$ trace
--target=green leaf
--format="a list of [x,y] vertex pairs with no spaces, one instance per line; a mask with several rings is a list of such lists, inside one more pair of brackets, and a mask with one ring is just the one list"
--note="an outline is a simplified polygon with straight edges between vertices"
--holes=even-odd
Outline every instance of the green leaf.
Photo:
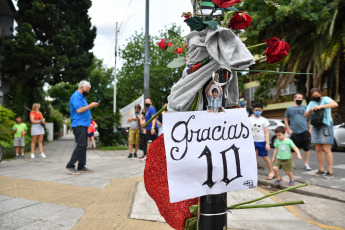
[[217,21],[203,21],[204,24],[209,25],[207,26],[211,29],[216,29],[217,25]]
[[169,39],[177,38],[181,38],[181,36],[177,33],[171,30],[168,30]]
[[174,53],[174,52],[176,48],[172,45],[170,46],[172,47],[169,47],[165,50],[170,53]]
[[185,21],[191,29],[192,30],[201,31],[207,28],[207,24],[204,24],[203,20],[199,17],[192,17],[190,18]]
[[172,68],[177,68],[182,66],[186,64],[186,57],[184,56],[180,56],[176,58],[167,65],[167,67]]
[[198,211],[198,205],[196,204],[197,205],[193,205],[189,207],[190,213],[194,215],[197,215]]

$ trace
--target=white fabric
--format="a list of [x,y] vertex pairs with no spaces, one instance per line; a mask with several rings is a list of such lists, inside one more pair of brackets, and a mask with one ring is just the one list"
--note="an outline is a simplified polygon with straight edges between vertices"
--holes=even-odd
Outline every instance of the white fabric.
[[[172,87],[171,92],[168,98],[168,111],[187,111],[190,109],[196,94],[212,76],[212,73],[221,68],[229,70],[234,69],[246,69],[250,66],[255,63],[253,56],[242,42],[229,28],[218,27],[213,30],[193,31],[186,36],[186,40],[189,47],[188,55],[189,59],[186,65],[190,65],[198,63],[209,57],[211,61],[196,71],[188,75],[185,67],[181,79]],[[230,82],[224,87],[225,107],[230,107],[238,104],[238,87],[237,74],[233,70]],[[199,104],[199,109],[202,108],[202,97],[200,97]]]
[[265,128],[269,126],[269,121],[265,118],[261,116],[258,118],[257,118],[254,116],[250,116],[249,119],[251,126],[253,138],[255,142],[262,142],[266,141],[264,130]]

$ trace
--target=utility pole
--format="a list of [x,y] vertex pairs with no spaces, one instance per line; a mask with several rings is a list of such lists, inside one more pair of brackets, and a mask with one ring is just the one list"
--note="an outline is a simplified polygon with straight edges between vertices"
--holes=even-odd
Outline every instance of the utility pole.
[[149,0],[146,0],[146,5],[145,24],[145,53],[144,72],[144,98],[146,98],[150,97],[149,86],[150,73],[149,72]]
[[116,111],[116,77],[117,69],[116,71],[117,57],[117,44],[118,28],[118,22],[116,22],[115,37],[115,59],[114,76],[114,87],[113,104],[113,112],[115,115]]

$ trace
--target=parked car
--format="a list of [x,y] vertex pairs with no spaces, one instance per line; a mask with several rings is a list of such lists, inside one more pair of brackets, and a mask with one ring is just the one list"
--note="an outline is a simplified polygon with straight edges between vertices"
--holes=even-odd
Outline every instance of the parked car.
[[[277,137],[276,138],[275,132],[274,132],[277,126],[281,126],[285,127],[285,124],[283,119],[266,119],[268,120],[270,124],[268,128],[269,133],[270,137],[270,145],[273,146],[274,146],[274,143]],[[286,132],[286,137],[288,137],[289,138],[290,136],[288,132]]]
[[345,123],[341,123],[343,124],[335,125],[334,128],[334,144],[332,146],[332,151],[334,151],[338,148],[345,148]]

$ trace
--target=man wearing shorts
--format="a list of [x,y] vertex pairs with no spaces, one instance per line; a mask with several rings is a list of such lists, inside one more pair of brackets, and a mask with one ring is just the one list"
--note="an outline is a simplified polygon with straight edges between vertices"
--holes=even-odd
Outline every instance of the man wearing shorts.
[[[304,152],[305,161],[304,166],[304,170],[308,171],[312,170],[309,165],[310,152],[311,132],[311,125],[307,121],[304,115],[307,108],[307,105],[302,105],[303,99],[303,95],[300,93],[296,93],[294,96],[294,105],[287,108],[285,115],[284,121],[287,131],[290,135],[290,138],[295,144],[298,148],[303,148]],[[294,168],[294,159],[295,155],[292,149],[292,161]],[[290,124],[288,123],[290,119]]]
[[[155,117],[146,127],[146,134],[147,148],[147,152],[152,142],[157,138],[158,130],[158,126]],[[147,122],[156,114],[156,110],[152,105],[152,101],[150,98],[146,98],[145,101],[146,112],[145,117],[145,122]],[[140,160],[144,162],[146,161],[146,155],[145,157]]]
[[141,106],[138,104],[136,104],[134,110],[131,115],[129,119],[128,117],[128,122],[130,122],[131,123],[129,131],[128,144],[129,142],[129,153],[128,158],[132,158],[133,156],[132,152],[133,150],[133,145],[135,145],[135,148],[134,157],[137,157],[137,152],[139,148],[140,144],[140,116]]

